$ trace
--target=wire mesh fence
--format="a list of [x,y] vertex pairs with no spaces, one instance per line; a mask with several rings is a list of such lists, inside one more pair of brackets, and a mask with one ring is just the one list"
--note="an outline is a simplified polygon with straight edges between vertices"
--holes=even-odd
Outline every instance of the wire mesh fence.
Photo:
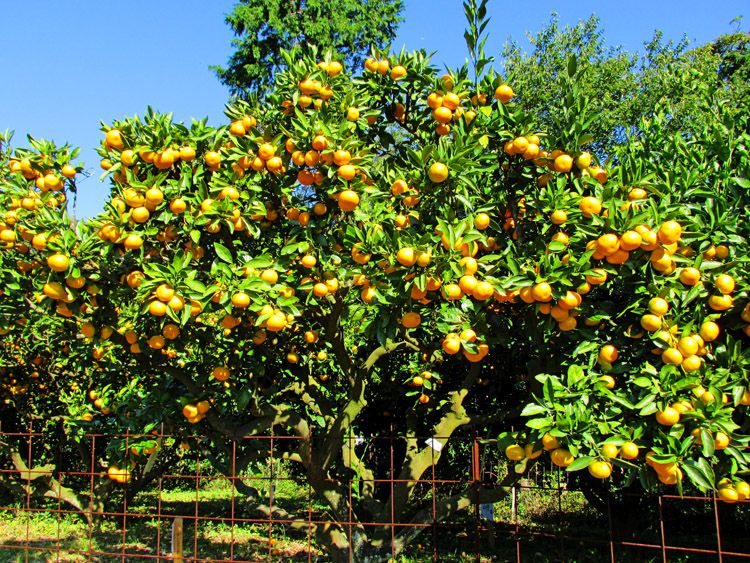
[[[335,525],[352,541],[358,529],[386,531],[394,561],[741,561],[750,561],[750,502],[727,505],[711,496],[612,492],[605,487],[540,462],[497,503],[471,505],[445,519],[438,518],[438,503],[459,489],[500,487],[503,478],[511,469],[492,440],[469,436],[450,438],[438,461],[410,486],[412,497],[421,499],[432,510],[423,521],[404,521],[392,512],[368,517],[352,513],[353,501],[345,518],[333,516],[326,503],[288,458],[300,438],[287,436],[250,436],[224,444],[223,454],[212,453],[201,436],[181,437],[162,432],[144,435],[84,434],[76,438],[28,429],[24,432],[0,433],[0,561],[318,561],[331,560],[327,545],[318,539],[315,531]],[[354,501],[367,486],[386,499],[401,482],[396,468],[405,438],[389,434],[370,438],[352,438],[350,446],[380,465],[375,477],[368,480],[354,474],[331,477]],[[406,548],[398,550],[396,536],[411,526],[416,531]],[[128,453],[120,459],[119,473],[107,470],[116,451]],[[248,450],[254,452],[255,464],[243,463]]]

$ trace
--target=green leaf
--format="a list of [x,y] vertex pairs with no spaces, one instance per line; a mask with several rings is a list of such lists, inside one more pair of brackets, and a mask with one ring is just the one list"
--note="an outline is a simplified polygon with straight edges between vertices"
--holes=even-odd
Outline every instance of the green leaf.
[[574,460],[571,465],[566,468],[566,471],[571,472],[576,471],[587,468],[596,458],[589,456],[583,456]]
[[693,484],[703,491],[713,490],[714,486],[713,483],[713,479],[706,475],[702,467],[688,463],[686,463],[681,466],[685,473]]
[[529,420],[526,424],[530,428],[539,430],[545,428],[547,428],[552,425],[553,419],[549,417],[545,417],[543,418],[538,418]]
[[219,258],[228,263],[233,263],[233,257],[231,251],[226,247],[219,243],[214,243],[213,246],[216,253]]
[[527,404],[521,412],[521,416],[532,416],[546,413],[547,409],[543,406],[531,403],[533,404]]

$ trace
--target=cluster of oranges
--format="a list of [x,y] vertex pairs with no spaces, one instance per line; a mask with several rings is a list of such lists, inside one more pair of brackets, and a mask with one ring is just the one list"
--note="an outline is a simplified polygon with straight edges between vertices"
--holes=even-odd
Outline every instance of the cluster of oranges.
[[[542,149],[540,136],[535,133],[523,136],[519,136],[505,142],[503,149],[508,156],[520,156],[523,160],[528,161],[541,168],[546,168],[552,171],[564,174],[570,173],[573,169],[574,165],[579,174],[594,177],[601,184],[605,184],[608,178],[606,171],[598,166],[592,166],[592,156],[589,152],[583,151],[574,156],[560,149],[555,149],[550,152]],[[551,178],[551,174],[542,172],[538,178],[538,184],[543,187],[547,185]]]
[[202,400],[195,403],[196,404],[190,403],[184,405],[182,411],[183,416],[192,424],[195,424],[203,420],[211,408],[211,403],[206,400]]
[[[539,457],[545,452],[549,452],[552,463],[557,467],[566,468],[572,465],[576,458],[569,449],[562,446],[557,438],[545,432],[539,444],[531,443],[521,445],[516,443],[508,445],[505,450],[506,457],[512,461],[521,461],[525,459],[535,459]],[[618,445],[612,442],[605,442],[599,446],[598,458],[593,460],[588,466],[589,474],[598,479],[606,479],[611,476],[613,469],[612,459],[619,457],[628,461],[636,459],[640,453],[640,449],[634,442],[626,441]]]
[[[306,151],[298,150],[292,138],[287,140],[286,147],[291,154],[291,162],[300,168],[297,174],[297,180],[301,186],[322,185],[326,178],[323,166],[337,165],[336,173],[337,177],[348,182],[353,181],[358,175],[365,179],[363,172],[356,167],[352,162],[353,157],[349,150],[342,148],[331,148],[329,139],[319,131],[313,138],[310,144],[311,148]],[[351,212],[359,205],[360,197],[357,192],[349,187],[332,195],[341,210],[347,212]],[[299,221],[304,227],[309,221],[310,213],[293,208],[289,208],[286,215],[289,220]],[[319,216],[324,215],[327,211],[326,205],[320,201],[313,208],[313,212]]]
[[446,354],[451,355],[457,354],[463,350],[463,354],[466,359],[473,363],[479,362],[486,357],[490,350],[489,345],[486,343],[478,340],[478,336],[474,330],[470,329],[466,329],[458,333],[452,332],[445,335],[441,342],[442,349]]
[[430,93],[427,98],[427,104],[432,110],[432,117],[437,122],[436,129],[436,133],[441,136],[446,135],[451,131],[450,125],[451,121],[458,121],[463,115],[467,123],[471,123],[477,114],[472,110],[465,112],[462,106],[462,101],[458,94],[449,91],[442,94],[435,92]]

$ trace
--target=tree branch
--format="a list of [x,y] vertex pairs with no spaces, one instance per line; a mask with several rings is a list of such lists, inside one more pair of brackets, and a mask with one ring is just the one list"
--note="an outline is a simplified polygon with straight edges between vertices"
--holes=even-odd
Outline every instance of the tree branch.
[[331,343],[338,362],[344,372],[349,372],[352,367],[352,362],[350,357],[346,350],[343,334],[340,324],[340,319],[345,307],[345,300],[347,289],[341,288],[342,295],[335,297],[334,304],[328,316],[326,324],[326,336],[329,342]]
[[448,441],[457,428],[469,423],[470,419],[463,408],[463,401],[478,378],[481,364],[477,362],[472,364],[459,388],[449,394],[448,408],[433,430],[431,444],[423,446],[420,450],[415,436],[408,437],[407,450],[398,481],[394,486],[392,497],[385,507],[381,518],[388,517],[393,506],[394,519],[398,519],[404,510],[415,487],[426,470],[436,464],[441,456],[442,448]]
[[[509,495],[519,480],[525,476],[537,460],[529,460],[521,474],[510,470],[501,482],[491,488],[484,488],[480,482],[473,482],[464,492],[437,500],[433,509],[431,498],[429,502],[430,506],[420,510],[411,518],[410,523],[417,524],[425,524],[431,522],[437,523],[457,512],[475,504],[489,504],[498,502]],[[397,535],[399,545],[404,546],[409,545],[418,535],[424,531],[425,527],[416,526],[402,528]]]

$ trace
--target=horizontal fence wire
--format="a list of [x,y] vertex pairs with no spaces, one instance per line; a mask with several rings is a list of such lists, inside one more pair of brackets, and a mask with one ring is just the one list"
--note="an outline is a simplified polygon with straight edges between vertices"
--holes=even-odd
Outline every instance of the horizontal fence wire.
[[[750,502],[721,503],[712,495],[678,495],[671,489],[657,495],[634,491],[610,491],[607,487],[560,470],[545,462],[538,463],[497,503],[471,506],[444,519],[437,518],[440,499],[460,489],[495,489],[512,468],[499,451],[495,441],[468,436],[450,438],[437,461],[417,479],[398,478],[405,437],[392,434],[352,440],[350,447],[359,448],[379,464],[377,475],[367,479],[354,475],[332,478],[329,483],[348,494],[347,511],[336,516],[295,464],[285,459],[302,438],[291,436],[250,436],[228,442],[224,451],[224,471],[217,469],[215,459],[200,446],[209,444],[207,437],[191,436],[189,440],[166,433],[109,435],[89,432],[75,442],[61,433],[55,439],[30,427],[27,432],[0,433],[0,561],[179,561],[197,562],[330,561],[329,547],[316,538],[316,530],[334,525],[352,539],[359,529],[366,533],[387,530],[394,561],[673,561],[750,561]],[[389,499],[404,484],[429,507],[430,516],[414,523],[403,519],[393,510],[365,519],[353,509],[364,486]],[[112,444],[123,445],[129,459],[135,459],[130,482],[120,484],[107,477],[106,465],[114,459]],[[410,527],[421,532],[406,547],[399,546],[397,537]],[[133,446],[146,441],[158,443],[157,452],[144,453]],[[249,450],[257,461],[249,466],[242,459]],[[148,483],[143,480],[143,468],[151,463]],[[173,461],[160,467],[161,455]],[[350,543],[350,561],[358,557]],[[175,543],[181,529],[183,541]],[[432,437],[418,437],[419,444]]]

